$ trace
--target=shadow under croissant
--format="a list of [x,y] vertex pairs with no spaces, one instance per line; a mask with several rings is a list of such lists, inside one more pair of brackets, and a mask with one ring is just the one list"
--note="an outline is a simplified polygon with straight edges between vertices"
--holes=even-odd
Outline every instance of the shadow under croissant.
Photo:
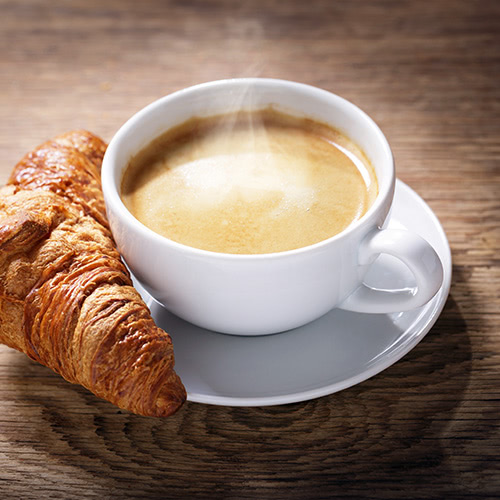
[[12,390],[6,403],[11,418],[28,423],[5,437],[14,445],[31,450],[26,460],[34,471],[69,474],[83,481],[91,478],[92,492],[119,493],[121,497],[145,495],[152,497],[179,496],[220,498],[244,493],[285,498],[291,484],[295,484],[297,498],[325,497],[325,483],[331,494],[342,492],[342,485],[354,477],[360,482],[356,497],[389,483],[391,490],[412,488],[416,493],[425,474],[426,482],[451,491],[459,481],[442,450],[442,440],[448,439],[447,423],[451,421],[469,383],[471,348],[466,325],[452,296],[450,296],[441,317],[426,338],[399,362],[375,377],[347,390],[312,401],[281,406],[253,408],[230,408],[188,403],[178,413],[167,419],[141,417],[119,409],[78,386],[67,383],[55,374],[14,351],[0,351],[5,367],[3,377]]

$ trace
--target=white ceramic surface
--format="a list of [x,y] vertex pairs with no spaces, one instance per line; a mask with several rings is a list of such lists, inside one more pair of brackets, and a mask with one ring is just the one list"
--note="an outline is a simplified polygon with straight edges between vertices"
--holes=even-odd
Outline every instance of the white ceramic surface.
[[[403,232],[381,230],[392,203],[395,179],[393,157],[386,139],[373,120],[353,104],[327,91],[299,83],[269,79],[236,79],[208,83],[182,90],[158,100],[139,112],[120,128],[107,149],[102,168],[102,180],[109,221],[119,250],[138,279],[153,296],[170,311],[194,324],[217,331],[249,336],[275,333],[304,325],[321,316],[336,306],[349,310],[381,313],[408,310],[422,305],[435,294],[442,282],[442,266],[435,252],[424,239],[407,231]],[[185,246],[158,235],[139,222],[125,207],[119,196],[122,175],[131,157],[161,133],[195,115],[207,115],[245,108],[261,108],[270,105],[297,115],[304,115],[327,123],[344,131],[370,158],[378,178],[379,194],[365,215],[339,234],[314,245],[280,253],[256,255],[232,255],[205,251]],[[409,286],[409,282],[396,290],[392,284],[385,290],[360,285],[371,264],[380,252],[398,256],[412,271],[417,286]]]
[[[182,320],[165,310],[136,282],[137,287],[150,307],[154,318],[158,325],[170,333],[173,339],[177,370],[187,389],[188,400],[203,403],[234,406],[257,406],[281,404],[307,400],[330,394],[362,382],[393,364],[420,342],[436,321],[447,299],[451,281],[451,256],[447,239],[437,218],[423,200],[407,185],[397,180],[393,209],[389,227],[396,229],[409,228],[426,238],[438,252],[444,267],[444,278],[442,286],[434,298],[424,306],[408,312],[389,314],[362,314],[335,309],[308,325],[280,334],[254,337],[232,336],[201,329]],[[370,283],[391,286],[403,286],[412,278],[407,268],[394,258],[382,254],[365,278]]]

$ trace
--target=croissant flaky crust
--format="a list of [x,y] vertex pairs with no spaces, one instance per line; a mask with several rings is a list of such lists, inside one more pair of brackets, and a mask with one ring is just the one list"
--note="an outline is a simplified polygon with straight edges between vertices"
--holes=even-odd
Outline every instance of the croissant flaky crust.
[[68,381],[81,384],[98,396],[134,413],[150,416],[168,416],[177,410],[186,399],[185,389],[174,370],[173,346],[169,335],[156,326],[147,307],[133,286],[128,272],[121,260],[108,227],[100,184],[100,166],[106,145],[90,133],[78,131],[61,136],[42,145],[29,154],[15,167],[7,186],[0,188],[0,342],[19,350],[63,376]]

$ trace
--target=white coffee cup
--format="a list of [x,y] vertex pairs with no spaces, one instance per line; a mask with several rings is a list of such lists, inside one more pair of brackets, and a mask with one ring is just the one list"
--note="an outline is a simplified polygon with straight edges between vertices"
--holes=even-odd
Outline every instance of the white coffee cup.
[[[429,243],[416,234],[405,230],[383,229],[393,198],[395,186],[395,171],[392,153],[386,138],[373,120],[357,107],[339,96],[311,86],[283,80],[247,78],[210,82],[185,89],[159,99],[137,113],[122,126],[113,138],[106,152],[102,169],[102,184],[111,228],[119,249],[131,271],[153,297],[171,312],[192,323],[211,330],[240,335],[258,335],[276,333],[304,325],[336,307],[358,312],[381,313],[405,311],[421,306],[430,300],[441,286],[443,273],[440,259]],[[194,248],[169,240],[146,227],[129,212],[120,198],[120,186],[124,171],[132,157],[162,133],[194,116],[208,116],[244,108],[259,109],[269,105],[288,114],[308,117],[328,124],[342,131],[365,152],[376,172],[380,193],[365,215],[342,232],[322,242],[298,249],[276,253],[247,255],[217,253]],[[415,277],[416,287],[386,290],[372,288],[362,282],[370,266],[380,253],[392,254],[406,264]]]

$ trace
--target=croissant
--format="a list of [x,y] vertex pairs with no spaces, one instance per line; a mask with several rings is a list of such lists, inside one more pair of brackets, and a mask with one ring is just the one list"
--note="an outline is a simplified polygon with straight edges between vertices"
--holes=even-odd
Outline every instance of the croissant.
[[16,165],[6,186],[0,188],[0,342],[25,353],[31,358],[55,371],[70,382],[79,384],[121,408],[146,416],[169,416],[181,407],[186,398],[185,388],[174,370],[174,354],[170,336],[156,326],[146,305],[132,285],[131,278],[118,253],[108,226],[100,182],[100,167],[106,146],[100,139],[87,132],[77,131],[56,138],[43,144],[27,155]]

